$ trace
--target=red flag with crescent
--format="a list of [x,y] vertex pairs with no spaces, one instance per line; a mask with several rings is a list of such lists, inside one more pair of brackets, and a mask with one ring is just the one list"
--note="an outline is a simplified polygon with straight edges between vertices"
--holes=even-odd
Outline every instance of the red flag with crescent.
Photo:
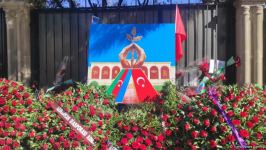
[[149,81],[146,76],[141,69],[133,69],[132,74],[133,79],[137,95],[139,99],[139,100],[143,102],[145,100],[151,100],[157,96],[157,93]]

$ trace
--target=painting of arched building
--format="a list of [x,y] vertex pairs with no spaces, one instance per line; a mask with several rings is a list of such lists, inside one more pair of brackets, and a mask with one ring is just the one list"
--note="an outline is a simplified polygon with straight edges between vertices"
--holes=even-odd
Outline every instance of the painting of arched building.
[[[88,67],[88,79],[89,83],[93,82],[94,81],[98,82],[101,85],[107,85],[111,84],[114,79],[118,74],[122,68],[120,62],[92,62],[90,67]],[[167,81],[171,81],[173,84],[175,81],[175,66],[171,66],[169,62],[145,62],[143,66],[141,68],[144,73],[153,85],[163,85],[163,83]]]

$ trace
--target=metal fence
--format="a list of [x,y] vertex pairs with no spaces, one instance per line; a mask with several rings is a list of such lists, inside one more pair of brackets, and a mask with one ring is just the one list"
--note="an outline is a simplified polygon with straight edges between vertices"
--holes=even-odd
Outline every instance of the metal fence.
[[[85,82],[87,77],[87,55],[88,33],[92,15],[97,15],[102,19],[102,23],[107,23],[136,24],[143,23],[147,24],[152,23],[174,23],[175,17],[175,5],[168,5],[164,6],[133,7],[124,7],[119,9],[113,8],[93,10],[87,9],[39,9],[31,12],[31,28],[33,64],[32,65],[34,80],[39,81],[41,86],[51,84],[54,80],[57,69],[64,56],[69,56],[71,61],[67,69],[65,79],[70,79]],[[179,5],[180,10],[188,37],[183,46],[185,51],[185,55],[180,62],[177,63],[177,69],[183,68],[193,65],[197,62],[202,60],[211,58],[224,60],[235,54],[234,35],[234,10],[232,5],[227,4],[223,5],[219,5],[217,10],[216,5],[208,6],[201,4],[202,5]],[[179,80],[178,84],[185,85],[199,73],[190,71],[182,80]],[[230,76],[229,82],[235,82],[235,69],[229,68],[227,72]]]
[[0,10],[0,77],[7,77],[7,57],[6,40],[6,27],[4,11],[1,8]]

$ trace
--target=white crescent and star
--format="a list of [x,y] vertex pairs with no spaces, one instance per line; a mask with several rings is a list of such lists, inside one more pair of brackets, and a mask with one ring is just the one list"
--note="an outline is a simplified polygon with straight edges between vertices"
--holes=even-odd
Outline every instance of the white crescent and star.
[[[122,79],[121,81],[120,79],[118,82],[118,87],[120,87],[123,83]],[[119,85],[119,83],[120,83],[120,84]]]
[[[143,80],[144,84],[145,83],[145,79],[142,77],[138,77],[136,81],[137,85],[140,85],[139,81],[142,80]],[[145,85],[143,84],[140,86],[145,87]]]

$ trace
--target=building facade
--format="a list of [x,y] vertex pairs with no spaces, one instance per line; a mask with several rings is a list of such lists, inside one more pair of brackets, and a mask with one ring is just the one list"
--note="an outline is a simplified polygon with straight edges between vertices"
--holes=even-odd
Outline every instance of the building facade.
[[[93,62],[88,68],[88,83],[95,81],[99,84],[102,85],[110,85],[121,70],[122,68],[120,62]],[[163,85],[163,83],[167,81],[172,81],[170,82],[175,83],[175,66],[170,66],[171,62],[145,62],[141,69],[142,69],[145,74],[153,86],[154,85]]]

